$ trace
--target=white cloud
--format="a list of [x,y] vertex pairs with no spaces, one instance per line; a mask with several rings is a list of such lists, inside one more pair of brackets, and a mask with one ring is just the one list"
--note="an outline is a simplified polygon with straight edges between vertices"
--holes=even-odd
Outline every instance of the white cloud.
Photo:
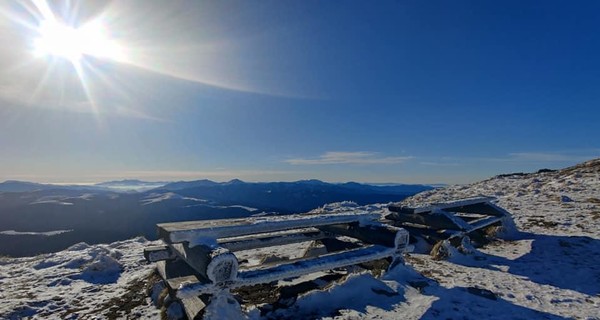
[[529,152],[524,152],[522,153],[510,153],[508,159],[514,161],[520,161],[543,162],[579,162],[589,160],[595,157],[594,156],[588,155],[577,155],[571,154],[551,153]]
[[454,167],[462,165],[456,162],[446,162],[428,161],[423,161],[419,163],[422,164],[420,165],[439,167]]
[[540,164],[563,163],[575,163],[582,162],[600,157],[600,149],[588,149],[586,150],[576,150],[557,152],[521,152],[509,153],[503,156],[491,157],[458,157],[454,156],[432,157],[419,157],[421,165],[430,166],[459,166],[467,164],[480,163],[496,163],[519,164]]
[[377,153],[371,152],[360,151],[358,152],[327,152],[316,158],[309,159],[303,158],[298,158],[285,160],[286,163],[293,165],[317,165],[340,164],[395,164],[402,163],[413,158],[412,156],[403,156],[385,157],[381,156]]

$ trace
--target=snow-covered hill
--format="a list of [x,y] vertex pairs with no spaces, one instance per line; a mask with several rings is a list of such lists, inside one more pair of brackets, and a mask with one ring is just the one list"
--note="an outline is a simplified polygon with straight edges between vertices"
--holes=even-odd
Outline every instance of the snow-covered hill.
[[[250,318],[419,319],[600,319],[600,159],[559,171],[530,174],[503,175],[465,186],[454,186],[422,193],[405,200],[403,204],[418,205],[480,195],[498,197],[498,204],[512,213],[519,232],[507,240],[496,241],[468,256],[457,252],[448,260],[433,260],[429,255],[413,254],[407,256],[407,268],[402,268],[378,278],[359,270],[343,275],[342,280],[321,291],[315,291],[302,295],[289,307],[261,313],[258,305],[245,305]],[[152,283],[151,266],[143,263],[142,250],[149,242],[138,238],[108,245],[77,245],[65,251],[28,258],[3,258],[0,262],[0,318],[15,319],[26,316],[42,319],[62,318],[160,318],[159,312],[147,297],[145,287]],[[384,204],[365,206],[345,202],[325,206],[317,212],[365,211],[384,214],[388,211]],[[296,253],[307,248],[296,246],[287,249]]]

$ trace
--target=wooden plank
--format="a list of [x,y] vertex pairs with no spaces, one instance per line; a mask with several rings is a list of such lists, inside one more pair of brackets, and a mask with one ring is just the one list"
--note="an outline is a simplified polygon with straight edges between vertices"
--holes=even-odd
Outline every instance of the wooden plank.
[[174,243],[188,241],[193,241],[198,237],[216,239],[228,237],[233,237],[246,235],[272,232],[291,229],[314,227],[324,225],[348,223],[359,221],[373,221],[379,219],[381,215],[375,214],[330,214],[328,215],[294,215],[260,218],[232,219],[180,222],[172,223],[158,224],[159,236],[168,243]]
[[273,246],[289,244],[323,239],[329,236],[320,231],[313,231],[311,232],[289,233],[280,235],[256,237],[240,240],[219,240],[219,245],[233,252]]
[[346,251],[322,256],[317,258],[300,260],[287,264],[280,265],[270,268],[245,271],[239,274],[237,283],[241,285],[251,285],[261,283],[267,283],[293,277],[320,271],[333,269],[346,266],[353,265],[392,256],[395,254],[395,249],[387,247],[375,245],[369,247]]
[[448,208],[455,208],[490,202],[497,199],[493,197],[474,197],[470,198],[461,199],[453,201],[449,201],[440,203],[434,203],[424,207],[415,208],[415,213],[425,212],[430,211],[437,209],[452,211]]
[[444,208],[443,211],[454,212],[473,213],[478,214],[482,214],[494,216],[501,216],[499,217],[506,216],[504,212],[497,210],[497,206],[493,206],[489,203],[476,203],[478,204],[473,204],[462,206]]
[[[159,261],[157,264],[157,269],[161,277],[164,279],[171,294],[175,295],[180,286],[183,285],[193,283],[204,283],[208,281],[198,276],[196,272],[192,269],[182,260],[176,260],[174,261]],[[206,306],[202,300],[196,296],[192,296],[184,299],[180,299],[185,312],[189,319],[195,319]]]
[[440,210],[435,211],[409,214],[397,212],[393,212],[385,218],[403,223],[409,223],[421,225],[434,229],[468,230],[471,227],[464,221],[459,218],[455,217],[450,213]]
[[193,320],[200,319],[202,311],[207,305],[198,297],[189,297],[184,299],[180,299],[181,302],[187,317],[187,319]]
[[407,226],[403,225],[402,228],[406,229],[410,234],[411,236],[416,237],[421,237],[430,242],[433,243],[455,237],[459,237],[465,234],[464,231],[448,230],[436,230],[425,228],[411,226]]
[[398,232],[401,232],[402,228],[392,226],[383,224],[377,225],[368,225],[362,226],[357,223],[353,223],[351,224],[331,225],[318,227],[320,230],[338,235],[348,236],[370,244],[380,245],[394,248],[395,246],[396,248]]
[[[417,214],[435,211],[436,209],[443,210],[451,212],[454,211],[467,212],[469,211],[461,211],[456,209],[467,207],[474,207],[480,204],[486,204],[497,199],[493,197],[475,197],[473,198],[469,198],[452,201],[445,202],[441,203],[434,203],[426,206],[420,207],[410,207],[391,205],[388,208],[390,211],[409,214],[413,213]],[[477,211],[472,213],[478,213]]]
[[209,280],[205,278],[193,269],[184,261],[180,259],[169,261],[161,261],[157,262],[157,270],[160,276],[169,284],[170,283],[174,285],[170,289],[177,290],[180,284],[187,282],[209,282]]
[[[317,258],[300,260],[266,269],[259,269],[240,272],[236,281],[229,283],[229,288],[234,288],[272,282],[295,277],[316,272],[354,265],[370,261],[392,257],[396,254],[396,249],[383,246],[375,245],[369,247],[352,250],[326,255]],[[177,294],[179,298],[185,298],[191,296],[196,296],[213,290],[212,285],[201,283],[190,284],[182,286]]]
[[485,228],[494,224],[502,221],[502,217],[496,217],[492,216],[494,217],[490,217],[479,219],[481,220],[474,221],[470,223],[471,227],[467,232],[472,232],[480,229]]
[[148,247],[144,248],[144,256],[147,262],[156,262],[166,260],[173,260],[176,256],[171,252],[170,248],[166,245],[156,246]]

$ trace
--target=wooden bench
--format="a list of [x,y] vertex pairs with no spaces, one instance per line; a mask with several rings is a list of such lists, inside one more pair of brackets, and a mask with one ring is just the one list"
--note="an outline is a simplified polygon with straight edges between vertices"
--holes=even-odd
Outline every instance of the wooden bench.
[[411,207],[391,205],[387,208],[392,212],[386,218],[391,224],[408,229],[412,237],[420,237],[431,243],[442,241],[449,241],[455,244],[459,244],[469,240],[469,236],[473,236],[477,232],[491,226],[499,226],[511,219],[510,213],[492,202],[497,199],[491,197],[476,197],[441,203],[436,203],[420,207]]
[[[274,282],[318,272],[360,264],[386,258],[390,260],[392,266],[403,263],[402,254],[408,248],[409,234],[405,229],[381,223],[379,214],[352,214],[309,215],[305,214],[255,218],[212,220],[166,223],[157,225],[160,237],[166,244],[162,246],[146,248],[144,254],[148,262],[158,262],[159,272],[169,288],[181,301],[190,320],[197,317],[210,302],[201,300],[199,296],[209,296],[228,295],[230,289]],[[254,267],[241,270],[239,261],[235,253],[240,251],[319,240],[333,240],[337,244],[346,242],[338,239],[344,237],[351,240],[352,245],[341,246],[342,250],[319,255],[315,257],[297,259],[272,265]]]

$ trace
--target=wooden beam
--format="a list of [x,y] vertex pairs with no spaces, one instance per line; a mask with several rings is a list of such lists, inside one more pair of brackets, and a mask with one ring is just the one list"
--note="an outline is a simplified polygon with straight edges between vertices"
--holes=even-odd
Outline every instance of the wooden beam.
[[189,297],[184,299],[180,299],[184,310],[188,319],[193,320],[202,318],[201,315],[206,307],[206,304],[198,297]]
[[219,245],[233,252],[245,250],[275,246],[323,239],[329,236],[320,231],[292,233],[278,235],[257,237],[253,237],[248,239],[236,240],[219,239]]
[[505,216],[504,212],[497,210],[497,206],[493,206],[489,203],[477,203],[468,205],[453,207],[444,208],[443,210],[449,212],[454,212],[471,213],[487,215],[496,216],[500,217]]
[[471,232],[479,230],[485,228],[494,224],[502,221],[502,217],[498,217],[492,216],[493,217],[488,217],[477,220],[470,223],[471,227],[467,232]]
[[464,221],[450,213],[440,210],[436,210],[431,212],[413,213],[393,212],[385,218],[403,223],[409,223],[421,225],[434,229],[468,230],[471,227]]
[[[369,247],[346,251],[322,256],[317,258],[300,260],[287,264],[282,264],[271,268],[263,269],[258,269],[240,272],[237,279],[228,286],[231,289],[244,286],[254,285],[262,283],[268,283],[288,278],[292,278],[311,273],[359,264],[374,260],[396,256],[396,249],[377,245]],[[213,290],[213,286],[208,284],[200,283],[182,285],[177,294],[179,298],[184,298],[210,292]]]
[[185,261],[188,265],[199,273],[204,277],[215,283],[219,283],[227,281],[232,281],[236,279],[239,264],[235,255],[225,248],[217,246],[199,245],[190,248],[189,243],[176,243],[171,245],[175,253]]
[[170,248],[166,245],[156,246],[148,247],[144,248],[144,256],[147,262],[156,262],[166,260],[171,260],[177,257],[171,252]]
[[405,239],[398,239],[398,237],[403,237],[405,232],[407,238],[409,234],[401,228],[383,224],[361,225],[357,223],[353,223],[351,224],[344,224],[324,226],[318,227],[320,230],[334,234],[351,237],[360,240],[369,244],[373,244],[396,248],[400,240],[408,244],[408,238]]
[[429,241],[434,243],[438,241],[444,240],[455,237],[464,235],[464,231],[448,230],[435,230],[426,228],[411,226],[400,225],[409,232],[411,236],[416,237],[421,237]]
[[[176,260],[174,261],[159,261],[157,264],[157,270],[165,282],[170,293],[175,297],[177,292],[181,285],[192,283],[204,283],[208,281],[198,276],[197,272],[189,267],[183,260]],[[196,319],[201,312],[207,306],[198,296],[191,296],[180,300],[188,319]]]
[[241,285],[251,285],[261,283],[267,283],[288,278],[296,277],[301,275],[353,265],[384,258],[395,255],[395,249],[382,246],[370,246],[370,247],[355,249],[322,256],[317,258],[301,260],[288,264],[279,265],[271,268],[246,271],[240,273],[237,282]]
[[157,262],[157,270],[162,279],[166,282],[169,288],[172,292],[176,291],[182,283],[189,283],[204,282],[208,283],[210,281],[201,275],[196,271],[189,266],[186,262],[180,259],[168,261],[161,261]]
[[497,199],[493,197],[474,197],[470,198],[462,199],[440,203],[434,203],[426,206],[418,207],[411,207],[392,205],[388,207],[389,210],[394,212],[409,213],[418,213],[431,212],[437,210],[453,211],[464,212],[468,211],[460,211],[455,209],[459,208],[473,206],[480,204],[491,204],[491,202]]

